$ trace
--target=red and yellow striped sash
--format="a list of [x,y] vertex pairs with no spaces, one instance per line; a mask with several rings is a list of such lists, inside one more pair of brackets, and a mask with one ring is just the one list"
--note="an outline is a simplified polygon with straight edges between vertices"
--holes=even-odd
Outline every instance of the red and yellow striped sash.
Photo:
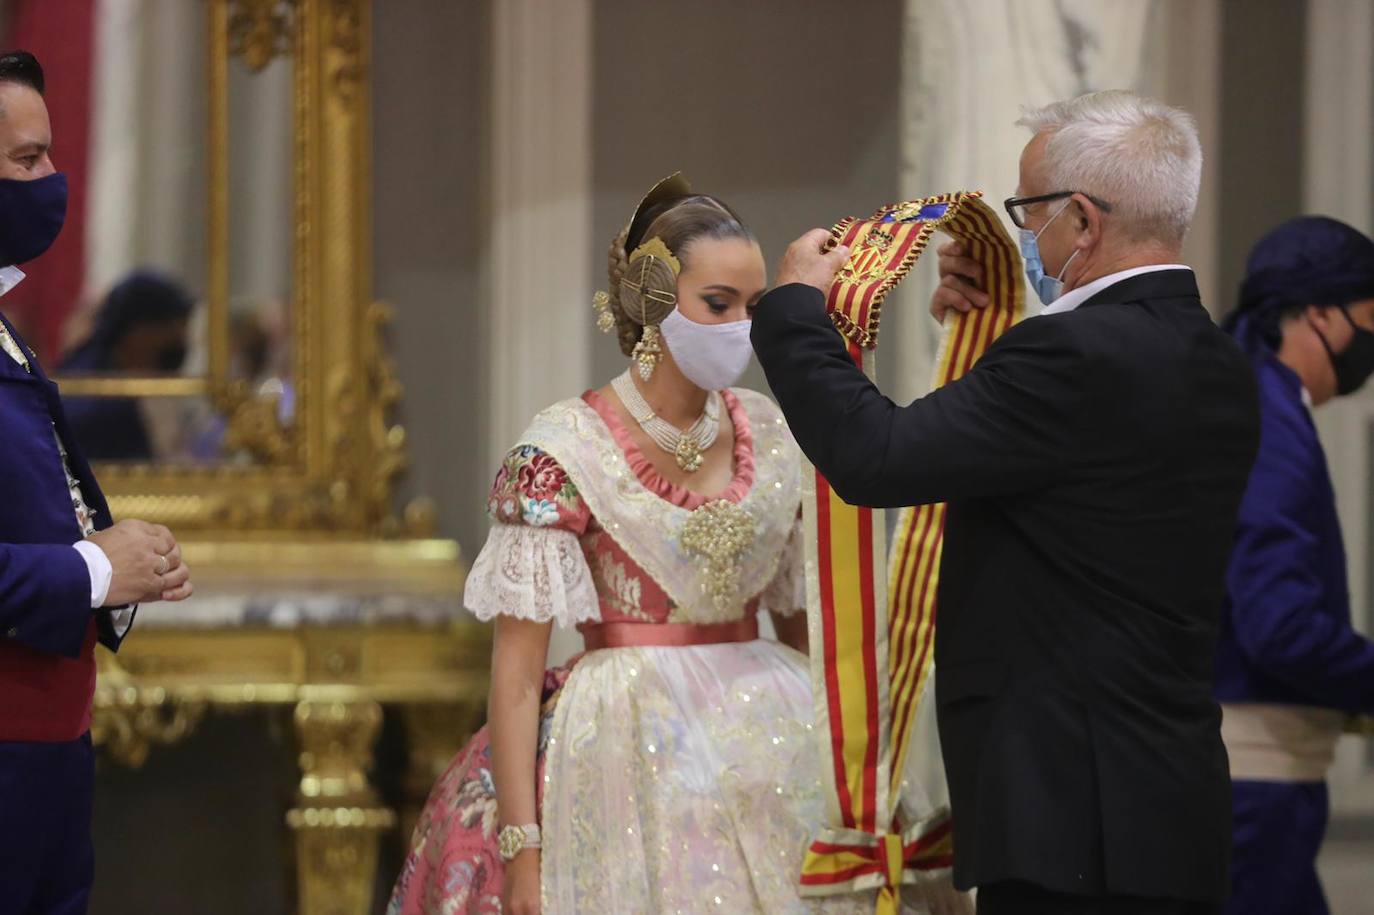
[[[910,733],[931,666],[944,505],[903,509],[896,530],[896,548],[888,558],[882,512],[845,504],[817,471],[804,475],[804,502],[808,539],[808,604],[814,693],[828,763],[827,821],[803,862],[802,893],[814,896],[879,889],[878,912],[896,914],[899,886],[952,865],[949,817],[943,809],[916,823],[898,824],[896,816]],[[848,245],[852,253],[828,294],[827,306],[856,364],[871,377],[882,302],[915,262],[937,229],[959,239],[984,269],[993,306],[947,319],[933,382],[936,387],[962,376],[997,337],[1025,314],[1020,259],[1014,244],[979,193],[961,192],[885,207],[866,220],[844,219],[831,230],[835,243]]]

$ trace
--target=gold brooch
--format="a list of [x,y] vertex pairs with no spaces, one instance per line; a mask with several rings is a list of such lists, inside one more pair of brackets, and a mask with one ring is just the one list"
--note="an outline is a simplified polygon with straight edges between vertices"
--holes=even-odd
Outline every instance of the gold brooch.
[[756,535],[755,518],[737,504],[726,500],[717,500],[706,504],[692,512],[681,531],[680,542],[685,552],[696,558],[704,574],[703,588],[718,612],[724,612],[737,607],[740,589],[740,558],[753,545]]

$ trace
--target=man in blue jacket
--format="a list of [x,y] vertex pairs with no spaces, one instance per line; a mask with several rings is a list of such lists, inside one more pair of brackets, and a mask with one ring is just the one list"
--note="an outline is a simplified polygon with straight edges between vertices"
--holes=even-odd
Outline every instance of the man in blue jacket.
[[[89,728],[95,677],[94,643],[116,649],[131,625],[136,602],[189,597],[192,587],[176,541],[165,527],[132,520],[116,523],[68,423],[56,390],[31,350],[0,315],[0,915],[78,915],[85,912],[93,878],[90,820],[94,770]],[[0,54],[0,296],[24,278],[16,266],[42,254],[58,235],[65,218],[67,186],[50,159],[51,129],[43,96],[44,72],[31,54]]]
[[1301,217],[1284,223],[1261,240],[1251,253],[1238,307],[1223,324],[1252,359],[1260,393],[1261,444],[1243,501],[1227,581],[1227,596],[1216,660],[1216,695],[1223,707],[1223,734],[1232,766],[1234,819],[1233,892],[1226,911],[1235,915],[1319,915],[1328,911],[1315,866],[1329,809],[1325,776],[1348,713],[1374,713],[1374,644],[1352,629],[1344,552],[1332,486],[1311,411],[1336,397],[1356,392],[1374,370],[1374,241],[1347,225],[1325,217]]

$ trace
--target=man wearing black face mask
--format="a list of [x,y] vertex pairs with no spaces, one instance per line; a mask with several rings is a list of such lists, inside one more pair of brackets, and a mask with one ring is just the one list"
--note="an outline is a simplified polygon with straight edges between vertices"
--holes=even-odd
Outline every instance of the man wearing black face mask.
[[[62,362],[63,374],[126,373],[141,375],[177,372],[186,357],[188,322],[194,305],[188,293],[177,281],[153,271],[139,269],[113,287],[98,310],[91,335]],[[65,406],[78,443],[91,461],[145,461],[154,457],[151,437],[137,398],[71,398]]]
[[[94,643],[116,650],[132,624],[136,602],[185,599],[193,590],[177,544],[167,528],[129,519],[116,524],[72,430],[56,390],[31,350],[0,315],[0,915],[77,915],[86,911],[93,875],[93,854],[89,832],[94,771],[89,729],[95,676]],[[66,211],[66,182],[48,156],[52,141],[41,67],[31,54],[0,54],[0,295],[24,278],[17,266],[42,254],[58,236]]]
[[1341,222],[1323,217],[1302,217],[1285,223],[1260,240],[1250,255],[1239,306],[1223,323],[1251,357],[1261,392],[1261,445],[1242,504],[1227,579],[1227,598],[1216,660],[1216,695],[1223,708],[1223,736],[1230,757],[1234,811],[1233,892],[1226,911],[1238,915],[1322,914],[1327,910],[1315,865],[1327,818],[1326,774],[1347,713],[1374,714],[1374,645],[1351,627],[1344,553],[1333,490],[1311,412],[1334,397],[1355,392],[1374,371],[1374,241]]

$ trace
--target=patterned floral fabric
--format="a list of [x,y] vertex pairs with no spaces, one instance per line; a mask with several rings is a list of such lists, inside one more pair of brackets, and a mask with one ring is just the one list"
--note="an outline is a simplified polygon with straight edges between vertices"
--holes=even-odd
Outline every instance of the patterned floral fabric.
[[[501,915],[505,865],[497,851],[498,820],[495,790],[492,778],[489,734],[485,726],[476,734],[436,783],[417,823],[414,843],[395,887],[386,915],[423,912],[438,915]],[[543,803],[543,766],[555,708],[570,668],[549,669],[545,677],[537,760],[536,791],[539,802]]]
[[577,534],[583,533],[591,516],[574,483],[555,458],[533,445],[526,444],[517,447],[508,453],[495,479],[488,502],[488,513],[494,521],[506,524],[523,524],[538,528],[557,528]]

